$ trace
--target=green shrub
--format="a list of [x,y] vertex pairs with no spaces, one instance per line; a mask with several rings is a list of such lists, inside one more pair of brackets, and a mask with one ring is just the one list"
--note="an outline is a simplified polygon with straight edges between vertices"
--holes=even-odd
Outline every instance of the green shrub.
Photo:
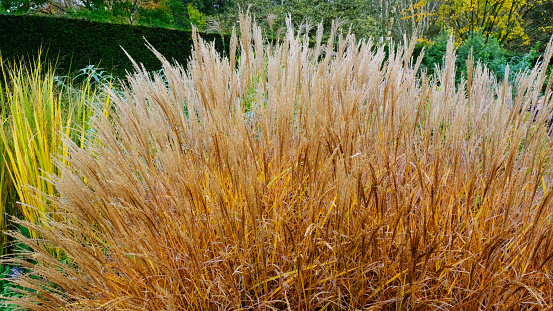
[[[502,79],[504,74],[505,65],[507,64],[507,51],[501,47],[497,39],[493,37],[487,38],[480,33],[474,33],[465,40],[457,49],[456,68],[457,66],[456,82],[459,83],[462,75],[466,77],[467,68],[466,67],[466,61],[471,51],[472,51],[475,62],[479,61],[495,74],[498,79]],[[446,50],[448,39],[448,35],[444,33],[432,44],[427,46],[423,62],[423,64],[431,74],[435,73],[435,64],[441,64],[446,54]]]
[[200,12],[199,11],[192,3],[190,3],[187,8],[189,17],[192,24],[201,29],[203,29],[204,28],[206,24],[206,20],[205,15]]
[[[528,52],[520,56],[518,55],[512,56],[509,60],[508,64],[509,68],[509,77],[510,81],[514,81],[517,74],[523,71],[531,70],[535,64],[538,57],[538,53],[540,44],[538,41],[535,46]],[[507,64],[503,64],[499,66],[498,71],[504,74]]]

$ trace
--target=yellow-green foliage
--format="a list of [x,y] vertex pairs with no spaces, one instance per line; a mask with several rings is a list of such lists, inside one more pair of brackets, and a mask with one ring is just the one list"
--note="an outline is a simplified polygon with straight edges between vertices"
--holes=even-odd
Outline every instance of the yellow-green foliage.
[[[2,207],[6,208],[5,190],[13,184],[19,200],[19,205],[25,220],[36,224],[47,225],[46,215],[56,211],[55,206],[47,204],[47,197],[56,194],[55,187],[48,180],[49,176],[58,172],[55,162],[57,156],[67,157],[67,149],[63,147],[62,141],[63,135],[74,138],[82,143],[82,139],[79,135],[78,127],[85,129],[90,109],[85,109],[85,100],[94,98],[94,91],[90,89],[90,81],[85,82],[79,91],[68,86],[64,89],[58,87],[53,70],[42,63],[39,58],[36,63],[26,66],[22,64],[11,66],[0,61],[4,78],[4,86],[1,100],[2,108],[2,121],[0,146],[3,155],[0,180],[2,189]],[[38,237],[35,232],[31,232],[31,237]],[[3,213],[4,221],[6,216],[5,209]],[[1,226],[5,228],[5,220]],[[56,251],[58,259],[60,254]],[[2,234],[4,241],[6,237]]]
[[206,21],[205,15],[200,12],[199,11],[192,3],[189,3],[187,8],[189,17],[192,24],[196,26],[201,28],[205,27]]
[[442,24],[449,29],[452,29],[455,36],[461,41],[467,38],[472,32],[481,32],[487,36],[492,35],[496,37],[501,44],[516,39],[520,39],[526,44],[530,43],[529,37],[524,28],[527,21],[524,20],[524,16],[531,10],[541,5],[545,4],[548,0],[524,0],[520,1],[512,0],[474,0],[470,1],[462,0],[444,0],[440,5],[436,13],[436,19],[438,24]]
[[[228,60],[194,34],[194,54],[186,70],[161,58],[167,79],[137,69],[120,94],[111,91],[115,109],[108,117],[99,111],[93,124],[97,136],[82,148],[68,140],[70,158],[59,166],[60,176],[53,179],[60,196],[48,198],[65,215],[42,227],[29,223],[24,224],[41,234],[42,241],[18,237],[32,248],[25,266],[31,273],[14,281],[28,290],[25,298],[10,300],[30,310],[395,310],[509,310],[553,308],[553,257],[551,151],[553,145],[545,125],[552,107],[550,78],[542,108],[535,118],[528,118],[527,107],[536,103],[545,78],[545,64],[539,64],[530,72],[521,74],[513,87],[507,80],[497,83],[486,69],[469,61],[466,82],[455,85],[453,42],[449,42],[445,63],[434,80],[418,72],[419,61],[411,60],[416,38],[386,55],[383,48],[340,35],[335,46],[336,25],[327,44],[321,46],[322,28],[312,48],[307,37],[289,27],[285,41],[273,44],[264,40],[248,15],[240,18],[240,40],[233,34]],[[68,260],[60,262],[40,246],[47,244],[61,248]],[[553,51],[551,43],[544,59],[549,60]]]
[[[10,209],[10,202],[8,202],[9,195],[12,190],[13,192],[13,185],[11,179],[9,175],[7,163],[0,157],[0,255],[4,255],[6,248],[8,239],[5,233],[7,231],[8,213],[13,209]],[[0,154],[5,156],[5,147],[3,143],[0,143]]]

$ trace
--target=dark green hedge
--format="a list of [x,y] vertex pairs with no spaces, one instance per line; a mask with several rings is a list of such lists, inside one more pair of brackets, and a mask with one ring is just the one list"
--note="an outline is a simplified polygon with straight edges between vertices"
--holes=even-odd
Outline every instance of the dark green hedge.
[[[47,60],[57,62],[57,72],[62,73],[74,72],[91,64],[100,67],[118,77],[123,77],[126,70],[132,70],[132,64],[121,48],[122,46],[137,62],[143,63],[147,70],[157,70],[161,68],[159,60],[146,48],[144,38],[149,42],[169,60],[173,59],[184,65],[190,56],[192,45],[191,32],[139,26],[103,23],[83,20],[38,16],[28,16],[0,15],[0,51],[4,60],[18,60],[22,57],[28,57],[35,58],[41,48]],[[213,34],[202,34],[203,38],[209,41],[215,40],[217,50],[222,52],[223,48],[221,37]]]

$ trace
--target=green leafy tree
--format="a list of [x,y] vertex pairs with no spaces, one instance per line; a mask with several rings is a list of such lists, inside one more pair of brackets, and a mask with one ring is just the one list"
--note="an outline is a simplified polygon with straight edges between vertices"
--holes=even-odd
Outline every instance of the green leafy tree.
[[437,22],[441,24],[448,29],[451,29],[459,41],[466,40],[473,32],[481,32],[485,37],[487,42],[492,35],[503,45],[517,38],[527,45],[531,43],[525,29],[525,21],[524,17],[530,12],[552,0],[442,0],[441,4],[437,13]]
[[[500,46],[499,42],[495,37],[487,38],[481,33],[473,33],[457,48],[456,69],[456,83],[460,82],[463,75],[466,75],[466,62],[471,52],[473,53],[474,60],[480,62],[496,74],[499,78],[503,78],[505,66],[508,62],[507,57],[507,51]],[[444,33],[433,43],[427,46],[421,67],[426,67],[427,72],[431,74],[435,73],[436,64],[441,64],[446,54],[447,43],[448,39],[448,34]]]
[[418,32],[418,36],[422,38],[428,38],[432,37],[440,31],[439,27],[436,27],[436,12],[440,5],[440,0],[419,0],[417,3],[416,0],[402,0],[399,5],[400,9],[399,18],[395,18],[394,26],[392,29],[395,33],[395,35],[402,35],[403,33],[412,34],[416,31]]
[[[527,12],[524,16],[525,33],[526,33],[533,46],[537,42],[548,42],[553,35],[553,0],[543,1],[543,2]],[[519,50],[523,42],[520,40],[514,40],[509,44],[509,48],[515,50]],[[546,44],[542,44],[539,51],[544,52]]]
[[205,26],[206,22],[206,18],[204,14],[199,11],[192,3],[189,3],[188,6],[187,10],[190,22],[197,27],[201,28],[202,30]]

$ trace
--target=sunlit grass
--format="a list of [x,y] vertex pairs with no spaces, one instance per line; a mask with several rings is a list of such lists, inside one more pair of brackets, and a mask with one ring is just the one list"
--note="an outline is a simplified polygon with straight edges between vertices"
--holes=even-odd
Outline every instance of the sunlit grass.
[[[61,156],[61,161],[68,156],[67,149],[62,143],[63,136],[74,139],[82,145],[87,127],[87,122],[91,116],[91,109],[87,108],[87,101],[95,101],[95,90],[91,88],[91,81],[86,81],[76,88],[71,85],[61,87],[53,69],[39,59],[29,65],[1,63],[4,80],[1,101],[2,109],[0,149],[3,155],[0,180],[2,189],[2,205],[5,209],[14,203],[6,201],[7,190],[13,187],[17,194],[19,208],[25,220],[48,227],[49,217],[54,217],[59,220],[59,215],[55,215],[56,210],[55,205],[48,205],[48,196],[57,194],[55,188],[48,180],[50,175],[57,175],[56,158]],[[2,228],[6,228],[7,211],[3,209],[2,218]],[[59,260],[62,254],[56,249],[51,249]],[[31,231],[31,238],[39,238],[35,231]],[[7,241],[6,235],[2,234],[3,247]]]
[[[274,45],[265,42],[250,16],[241,16],[241,38],[231,37],[229,59],[220,57],[212,46],[194,34],[194,54],[186,69],[169,63],[160,54],[166,78],[143,71],[138,65],[120,92],[107,91],[115,109],[97,109],[92,127],[95,135],[84,140],[84,147],[67,140],[69,156],[51,179],[60,195],[45,197],[64,217],[50,217],[47,227],[21,222],[44,238],[38,241],[13,233],[33,249],[21,263],[30,272],[13,281],[29,290],[24,298],[12,298],[11,302],[33,310],[239,310],[248,309],[299,310],[432,310],[436,309],[481,310],[553,309],[553,257],[551,153],[553,145],[545,125],[553,104],[545,70],[553,50],[550,43],[543,61],[528,72],[520,74],[515,84],[498,80],[483,67],[468,60],[468,80],[455,85],[455,54],[451,40],[445,60],[436,77],[429,77],[418,70],[420,60],[411,59],[416,38],[387,53],[380,47],[332,32],[329,43],[321,45],[321,27],[314,47],[309,47],[309,38],[289,27],[286,39]],[[544,108],[530,121],[526,107],[535,104],[546,81]],[[51,244],[63,251],[67,259],[62,262],[42,248]]]

